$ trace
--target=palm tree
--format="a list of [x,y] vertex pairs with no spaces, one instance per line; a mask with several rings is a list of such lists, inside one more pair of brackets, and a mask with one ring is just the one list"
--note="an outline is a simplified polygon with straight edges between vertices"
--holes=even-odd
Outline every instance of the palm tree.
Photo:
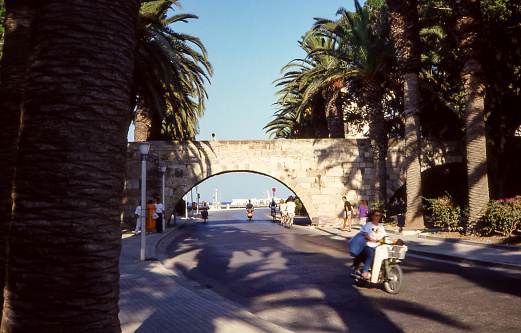
[[[186,22],[190,19],[197,19],[197,15],[181,14],[168,17],[166,12],[174,6],[180,9],[178,1],[159,0],[144,2],[141,7],[138,28],[138,42],[136,50],[136,56],[134,86],[136,96],[135,141],[148,140],[173,139],[193,139],[198,131],[198,119],[204,113],[204,101],[207,97],[204,85],[213,72],[211,65],[208,60],[206,49],[198,38],[175,31],[169,27],[179,22]],[[194,50],[190,45],[195,45],[201,52]]]
[[[304,105],[308,105],[310,101],[324,100],[325,104],[324,110],[330,139],[331,138],[344,138],[343,101],[341,91],[344,86],[345,64],[342,59],[327,53],[334,53],[337,46],[336,41],[328,36],[320,36],[316,30],[311,30],[306,35],[304,39],[300,42],[301,48],[307,52],[307,60],[312,66],[309,70],[305,71],[300,79],[301,81],[301,86],[305,86],[305,90],[303,96]],[[328,50],[323,53],[322,50]]]
[[389,70],[389,64],[392,58],[392,50],[388,38],[388,24],[385,12],[374,25],[370,18],[371,12],[368,7],[361,7],[359,2],[355,0],[356,13],[349,13],[343,7],[336,13],[342,15],[341,19],[334,21],[323,19],[316,20],[314,27],[326,36],[333,36],[339,45],[338,50],[332,53],[346,63],[345,76],[350,85],[356,85],[361,90],[363,101],[367,108],[370,126],[369,135],[372,147],[375,172],[375,202],[387,202],[386,183],[387,177],[386,166],[387,144],[387,137],[384,124],[384,115],[382,103],[384,92],[383,86],[385,77]]
[[[12,186],[14,175],[20,123],[20,109],[30,46],[30,29],[35,10],[27,1],[18,1],[6,0],[8,8],[5,25],[6,29],[4,37],[3,55],[0,68],[0,110],[2,118],[0,125],[0,172],[0,273],[0,287],[3,291],[5,284],[6,263],[7,255],[7,244],[12,213]],[[1,304],[4,304],[3,292],[0,296]]]
[[32,45],[23,101],[23,113],[13,191],[13,216],[10,235],[4,309],[1,332],[121,332],[118,317],[119,279],[119,258],[121,247],[120,215],[124,184],[124,176],[135,45],[135,29],[139,7],[139,0],[51,1],[38,3],[38,24],[32,25],[31,38]]
[[460,55],[463,64],[460,75],[465,89],[465,130],[467,157],[467,169],[469,196],[469,226],[471,231],[473,225],[478,219],[489,200],[489,192],[487,166],[485,125],[484,118],[486,83],[481,63],[481,57],[482,43],[480,2],[476,0],[453,1],[453,6],[456,23],[455,29],[459,40]]
[[[343,102],[339,92],[343,85],[343,79],[344,67],[338,59],[329,55],[316,52],[323,49],[331,50],[335,48],[335,42],[330,38],[326,38],[316,35],[314,31],[309,31],[299,42],[300,46],[307,54],[306,58],[293,60],[280,71],[284,73],[282,78],[275,81],[277,85],[284,87],[277,93],[280,97],[276,104],[280,105],[283,111],[289,105],[296,116],[294,118],[301,128],[300,137],[307,136],[307,132],[316,138],[329,137],[333,138],[344,137],[344,127],[342,106]],[[284,118],[284,112],[278,111],[275,116]],[[312,125],[313,133],[304,129]],[[265,127],[270,128],[272,122]]]
[[405,144],[407,199],[406,224],[408,228],[423,228],[420,152],[421,139],[420,134],[420,103],[419,80],[420,60],[418,15],[417,10],[417,0],[387,0],[389,11],[389,19],[394,42],[397,61],[399,70],[402,75],[404,83],[404,107],[405,129]]

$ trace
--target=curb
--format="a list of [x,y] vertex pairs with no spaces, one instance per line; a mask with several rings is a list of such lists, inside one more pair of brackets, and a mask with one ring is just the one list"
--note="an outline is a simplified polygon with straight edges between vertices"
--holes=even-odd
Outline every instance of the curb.
[[163,233],[156,241],[155,245],[154,246],[154,256],[155,260],[158,260],[157,252],[157,248],[162,239],[169,235],[171,233],[180,229],[182,229],[187,222],[186,220],[182,220],[181,222],[177,222],[175,226],[171,228],[168,232]]
[[468,240],[451,238],[444,238],[429,234],[425,234],[419,233],[418,238],[430,239],[440,241],[456,243],[466,244],[478,247],[490,248],[494,248],[499,249],[511,251],[521,251],[521,247],[512,245],[505,244],[489,243],[485,243]]
[[418,256],[426,257],[434,259],[444,260],[454,262],[461,264],[465,264],[471,266],[482,266],[496,268],[508,269],[512,270],[521,271],[521,266],[513,264],[494,262],[475,259],[466,258],[453,255],[435,253],[413,249],[409,248],[407,252],[414,254]]

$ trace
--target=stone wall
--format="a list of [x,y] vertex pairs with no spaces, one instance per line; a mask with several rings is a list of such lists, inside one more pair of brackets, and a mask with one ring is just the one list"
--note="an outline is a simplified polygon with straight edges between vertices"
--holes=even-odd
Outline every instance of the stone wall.
[[[372,183],[374,178],[371,146],[368,139],[303,139],[297,140],[212,141],[152,142],[147,159],[147,200],[161,195],[161,166],[166,166],[165,179],[165,205],[168,216],[172,211],[175,204],[192,188],[209,177],[229,172],[251,172],[265,175],[279,181],[292,190],[301,200],[314,224],[334,223],[341,219],[342,207],[341,196],[345,195],[351,203],[357,204],[363,199],[370,201],[374,199]],[[133,213],[140,200],[141,161],[137,143],[129,143],[123,218],[123,224],[134,225]],[[404,167],[403,141],[390,140],[387,163],[388,169],[388,192],[389,197],[405,182]],[[462,153],[457,143],[428,143],[422,147],[424,168],[449,162],[462,161]]]

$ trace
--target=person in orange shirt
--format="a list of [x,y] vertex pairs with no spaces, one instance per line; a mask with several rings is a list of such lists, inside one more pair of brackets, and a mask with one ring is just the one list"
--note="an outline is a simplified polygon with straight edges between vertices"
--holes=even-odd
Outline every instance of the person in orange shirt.
[[154,205],[152,200],[148,200],[148,203],[146,207],[147,208],[146,225],[146,232],[150,234],[155,227],[156,220],[152,218],[154,216],[152,216],[156,211],[156,206]]

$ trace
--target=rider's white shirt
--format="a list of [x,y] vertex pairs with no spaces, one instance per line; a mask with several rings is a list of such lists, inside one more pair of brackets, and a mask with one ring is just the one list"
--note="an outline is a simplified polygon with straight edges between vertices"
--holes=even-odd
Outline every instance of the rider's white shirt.
[[294,202],[290,201],[286,203],[287,207],[286,210],[287,208],[287,213],[290,214],[294,214],[295,212],[295,210],[296,206]]
[[[387,236],[385,229],[383,225],[379,223],[376,227],[373,223],[369,222],[363,226],[361,227],[360,232],[364,232],[368,234],[369,236],[370,237],[376,240],[379,240],[386,236]],[[379,243],[369,242],[367,242],[367,246],[371,247],[375,247],[379,245]]]
[[287,209],[287,205],[284,203],[285,204],[280,204],[280,210],[282,213],[286,213]]

